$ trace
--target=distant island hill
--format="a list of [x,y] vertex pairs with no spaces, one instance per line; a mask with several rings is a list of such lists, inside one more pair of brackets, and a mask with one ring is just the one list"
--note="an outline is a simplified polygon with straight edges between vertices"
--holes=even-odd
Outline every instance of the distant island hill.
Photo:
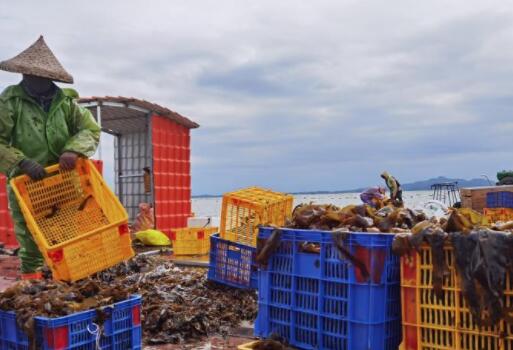
[[[470,187],[489,186],[490,184],[487,180],[480,178],[470,179],[470,180],[450,178],[439,176],[440,177],[409,183],[401,184],[402,189],[405,191],[414,191],[431,190],[431,185],[438,183],[457,182],[458,187]],[[320,191],[315,191],[293,192],[291,194],[303,195],[304,194],[326,194],[349,193],[356,193],[361,192],[369,187],[363,187],[361,188],[346,190]],[[210,198],[221,197],[221,195],[204,194],[202,195],[197,195],[191,196],[194,198]]]

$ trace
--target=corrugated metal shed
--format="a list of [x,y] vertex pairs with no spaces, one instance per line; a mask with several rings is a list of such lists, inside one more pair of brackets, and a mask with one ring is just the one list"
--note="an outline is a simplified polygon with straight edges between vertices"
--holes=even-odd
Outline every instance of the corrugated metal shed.
[[117,97],[108,96],[104,97],[89,97],[79,99],[79,103],[83,106],[90,108],[95,117],[97,118],[97,110],[91,107],[101,106],[101,123],[103,128],[116,132],[125,133],[136,131],[141,127],[150,114],[153,114],[168,118],[176,123],[189,129],[198,128],[199,124],[163,106],[143,100],[130,97]]
[[[106,97],[79,98],[79,104],[91,111],[101,126],[103,131],[115,135],[115,155],[116,193],[128,211],[131,221],[135,220],[140,203],[151,203],[155,208],[157,228],[169,233],[171,229],[185,226],[187,219],[191,214],[190,147],[190,130],[199,127],[197,123],[163,106],[131,97]],[[144,183],[144,168],[150,169],[151,191],[147,192]]]

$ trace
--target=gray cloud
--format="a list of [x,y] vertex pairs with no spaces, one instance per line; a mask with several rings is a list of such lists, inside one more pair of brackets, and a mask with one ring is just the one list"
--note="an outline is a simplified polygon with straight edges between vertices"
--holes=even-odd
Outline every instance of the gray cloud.
[[[513,164],[512,142],[513,60],[513,8],[505,2],[453,1],[410,2],[397,0],[393,6],[375,1],[325,1],[307,2],[173,1],[91,1],[84,3],[54,1],[39,5],[26,1],[8,2],[4,2],[0,25],[4,40],[0,40],[0,55],[6,58],[18,53],[42,33],[68,70],[75,74],[76,88],[84,95],[121,95],[134,96],[159,103],[190,117],[201,124],[201,128],[192,132],[193,186],[194,193],[217,193],[248,185],[262,185],[281,190],[333,189],[355,187],[379,183],[379,172],[387,168],[404,182],[437,175],[468,177],[494,173]],[[16,75],[1,73],[0,88],[19,80]],[[109,154],[109,145],[105,145],[105,154]]]

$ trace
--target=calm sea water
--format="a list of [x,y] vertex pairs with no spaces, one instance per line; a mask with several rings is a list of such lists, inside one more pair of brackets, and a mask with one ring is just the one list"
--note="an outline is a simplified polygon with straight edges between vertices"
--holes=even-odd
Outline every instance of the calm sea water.
[[[318,204],[331,204],[339,206],[343,206],[351,204],[361,204],[359,197],[359,193],[344,193],[340,194],[330,194],[308,195],[294,195],[294,205],[312,202]],[[222,198],[218,197],[214,198],[192,198],[192,205],[193,211],[197,217],[207,216],[220,216]],[[414,208],[431,199],[432,199],[432,191],[411,191],[403,193],[403,198],[407,207]]]

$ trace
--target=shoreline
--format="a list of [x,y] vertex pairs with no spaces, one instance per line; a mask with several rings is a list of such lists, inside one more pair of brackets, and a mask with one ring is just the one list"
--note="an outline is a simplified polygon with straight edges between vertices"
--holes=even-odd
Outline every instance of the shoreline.
[[[305,192],[290,192],[292,193],[284,192],[293,196],[308,195],[326,195],[349,194],[357,194],[361,193],[364,189],[359,190],[343,191],[327,191]],[[222,198],[224,195],[193,195],[190,199],[201,199],[218,198]],[[403,190],[403,193],[420,192],[432,192],[432,189],[418,189],[414,190]]]

